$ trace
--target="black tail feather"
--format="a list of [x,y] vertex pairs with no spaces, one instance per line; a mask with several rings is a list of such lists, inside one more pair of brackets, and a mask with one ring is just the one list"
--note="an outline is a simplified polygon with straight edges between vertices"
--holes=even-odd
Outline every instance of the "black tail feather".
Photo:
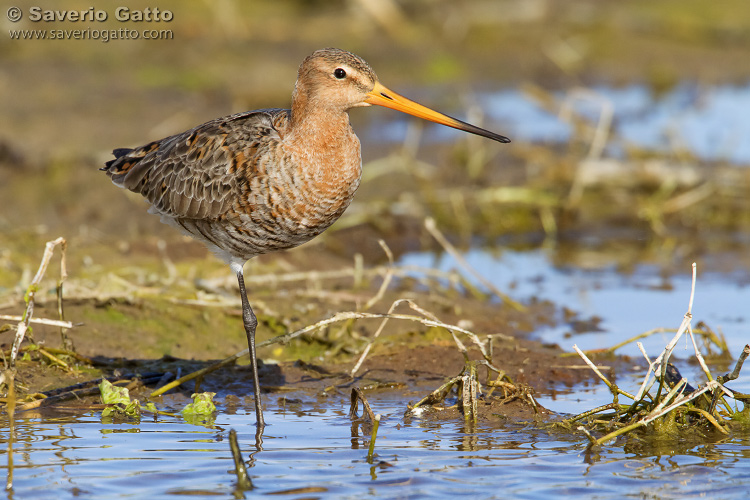
[[133,151],[135,149],[129,148],[118,148],[113,150],[112,154],[117,158],[124,156]]
[[117,159],[128,154],[135,149],[129,148],[117,148],[112,151],[112,153],[115,157],[115,159],[110,160],[105,163],[105,167],[100,168],[99,171],[104,171],[108,170]]

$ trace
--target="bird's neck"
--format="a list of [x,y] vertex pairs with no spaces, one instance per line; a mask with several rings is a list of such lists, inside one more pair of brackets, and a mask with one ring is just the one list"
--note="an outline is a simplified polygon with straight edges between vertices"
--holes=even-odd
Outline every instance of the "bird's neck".
[[321,106],[310,105],[307,99],[295,99],[293,103],[289,130],[285,139],[296,146],[299,151],[316,152],[320,154],[342,155],[340,149],[351,150],[356,142],[357,155],[359,155],[359,143],[350,125],[348,112],[341,110],[333,109]]
[[284,148],[291,158],[291,163],[299,169],[298,184],[309,192],[314,192],[322,200],[326,200],[326,217],[333,213],[337,219],[349,204],[360,182],[362,165],[359,139],[354,133],[349,123],[348,113],[342,111],[334,112],[318,107],[304,110],[293,108],[289,127],[283,138]]

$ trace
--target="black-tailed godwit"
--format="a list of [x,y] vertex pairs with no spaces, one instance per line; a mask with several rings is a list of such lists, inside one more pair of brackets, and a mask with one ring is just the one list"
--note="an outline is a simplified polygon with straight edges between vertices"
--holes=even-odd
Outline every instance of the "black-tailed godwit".
[[330,48],[316,51],[301,63],[290,109],[265,109],[240,113],[212,120],[187,131],[132,149],[114,149],[114,158],[103,169],[116,185],[143,195],[150,205],[149,211],[160,216],[162,222],[175,226],[203,243],[230,266],[237,276],[242,303],[243,321],[251,356],[257,426],[264,427],[255,345],[256,317],[248,301],[243,274],[243,265],[254,256],[301,245],[320,234],[337,220],[349,205],[360,183],[361,169],[360,142],[350,126],[348,112],[351,108],[375,105],[383,106],[504,143],[510,142],[508,138],[447,116],[415,103],[384,87],[368,64],[358,56],[342,50]]

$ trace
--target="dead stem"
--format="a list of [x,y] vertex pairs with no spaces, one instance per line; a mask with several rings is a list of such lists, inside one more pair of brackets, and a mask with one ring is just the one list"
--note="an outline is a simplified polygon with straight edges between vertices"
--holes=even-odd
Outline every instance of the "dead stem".
[[[63,281],[59,280],[56,292],[57,297],[58,315],[60,321],[65,322],[64,308],[63,301]],[[75,349],[72,341],[67,334],[69,327],[61,326],[60,331],[61,339],[63,348],[69,351],[74,351]]]
[[[389,319],[390,318],[384,318],[373,335],[368,342],[358,360],[355,364],[350,373],[350,376],[354,377],[369,353],[374,342],[380,335]],[[395,301],[394,301],[389,309],[387,314],[392,314],[396,307],[404,300],[409,300],[407,299],[400,299]]]
[[253,484],[248,474],[247,469],[241,454],[236,431],[234,429],[230,429],[229,434],[229,444],[235,466],[235,474],[237,478],[237,482],[236,489],[240,491],[245,491],[253,489]]
[[38,348],[38,352],[47,358],[54,363],[58,365],[66,370],[70,370],[70,366],[64,361],[55,356],[43,348]]
[[375,444],[379,427],[379,425],[381,418],[381,414],[376,414],[373,421],[373,426],[371,434],[367,457],[367,462],[371,464],[373,461]]
[[598,413],[608,410],[612,409],[614,410],[621,409],[622,405],[612,403],[600,406],[579,414],[569,418],[562,421],[563,424],[571,424],[577,421]]
[[750,354],[750,345],[746,344],[736,363],[735,367],[731,373],[724,376],[717,377],[717,380],[722,384],[728,381],[734,380],[738,378],[741,369],[745,361]]
[[[43,349],[50,354],[67,356],[75,359],[82,363],[89,365],[93,364],[92,360],[75,352],[68,351],[64,349],[49,347],[45,346]],[[18,353],[32,352],[37,351],[41,348],[35,345],[29,345],[21,347]],[[7,356],[5,351],[0,351],[0,355],[1,353],[3,357]],[[6,352],[9,356],[10,351]]]
[[465,420],[473,423],[477,423],[477,412],[478,402],[477,398],[478,388],[478,381],[476,368],[476,364],[470,362],[468,365],[468,373],[464,373],[461,386],[462,400],[462,408]]
[[576,171],[569,193],[567,203],[567,207],[576,207],[580,203],[587,180],[585,174],[590,164],[594,164],[600,160],[610,132],[614,109],[612,101],[604,96],[588,89],[580,88],[575,88],[568,93],[560,108],[558,116],[563,120],[571,123],[576,119],[580,120],[579,116],[573,116],[573,102],[578,101],[590,101],[600,105],[600,112],[596,127],[593,132],[587,157],[581,161]]
[[246,349],[204,368],[188,374],[162,386],[151,393],[148,397],[149,399],[157,397],[167,392],[172,389],[181,385],[189,381],[206,375],[234,362],[244,356],[248,355],[249,351],[250,350]]
[[719,431],[728,436],[729,432],[721,426],[717,420],[708,412],[702,409],[698,408],[689,408],[688,411],[698,412],[708,421]]
[[363,407],[363,417],[366,417],[370,422],[374,422],[375,416],[362,390],[358,387],[353,387],[351,393],[351,401],[350,405],[349,418],[353,420],[358,419],[357,411],[358,403],[361,400]]
[[[384,251],[389,261],[389,266],[387,269],[380,287],[375,295],[368,300],[361,310],[365,311],[369,309],[381,300],[391,283],[394,272],[394,257],[392,252],[384,240],[380,239],[378,243]],[[333,338],[339,338],[339,336],[348,330],[355,320],[352,319],[344,323],[334,335]],[[385,318],[375,336],[377,337],[387,321]],[[321,290],[318,294],[330,294],[330,292],[325,292]],[[354,300],[355,304],[359,305],[359,300]],[[364,360],[364,356],[360,358],[360,364]],[[369,352],[370,343],[365,350]],[[356,369],[351,372],[352,377],[356,371]],[[356,261],[355,263],[355,272],[356,270]],[[390,312],[392,311],[393,305]],[[356,281],[356,272],[355,279]]]
[[408,411],[412,411],[424,405],[433,405],[444,400],[451,388],[461,380],[461,375],[452,378],[413,405],[408,407]]
[[55,247],[60,245],[61,249],[61,264],[60,262],[61,276],[59,282],[60,284],[67,278],[66,261],[66,250],[67,244],[64,238],[60,237],[46,243],[45,250],[37,272],[27,290],[26,297],[27,306],[22,320],[19,321],[14,341],[11,349],[10,364],[11,369],[15,367],[16,358],[23,340],[28,330],[30,321],[33,315],[35,294],[38,290],[52,256]]
[[6,411],[8,415],[9,425],[8,445],[7,446],[7,464],[6,491],[12,491],[13,485],[13,473],[14,469],[13,454],[13,446],[15,439],[15,413],[16,403],[15,384],[14,380],[15,376],[15,371],[11,369],[3,371],[4,381],[7,385]]
[[[691,413],[696,415],[690,420],[684,420],[688,425],[700,422],[707,422],[723,434],[727,435],[727,420],[719,420],[714,411],[717,401],[721,400],[730,417],[732,412],[728,403],[722,399],[724,395],[734,398],[734,393],[722,385],[729,377],[720,377],[714,380],[697,345],[691,323],[695,292],[697,269],[693,263],[691,291],[688,309],[675,335],[656,359],[651,361],[639,341],[637,344],[649,366],[639,390],[635,397],[617,388],[617,392],[633,400],[632,405],[623,412],[624,406],[617,404],[616,398],[612,405],[607,405],[585,412],[563,422],[567,424],[580,420],[610,408],[616,410],[615,420],[605,422],[597,420],[593,424],[604,426],[619,425],[619,428],[597,439],[593,439],[589,432],[584,429],[591,446],[597,446],[637,429],[642,428],[660,418],[675,418],[672,412],[679,411],[684,415]],[[707,378],[707,383],[698,390],[687,389],[687,379],[683,378],[676,382],[663,397],[662,391],[667,380],[667,371],[670,356],[679,340],[685,333],[690,336],[694,350],[694,356]],[[616,389],[577,347],[573,346],[575,350],[595,372],[612,390]],[[750,353],[750,346],[746,346],[734,370],[732,379],[737,378],[742,362]],[[714,395],[709,406],[704,403],[709,400],[702,398],[700,402],[685,406],[707,393]],[[649,393],[650,389],[658,379],[659,384],[656,395],[652,397]],[[642,402],[646,395],[652,400],[650,404]],[[631,420],[638,413],[637,419]],[[644,407],[639,410],[641,403]],[[672,369],[675,374],[679,373]]]
[[[408,319],[417,320],[429,326],[435,326],[439,325],[447,329],[451,334],[459,350],[468,362],[468,355],[465,347],[455,334],[456,331],[467,335],[480,350],[482,355],[487,362],[491,364],[491,358],[485,345],[475,333],[455,326],[447,325],[439,321],[435,315],[419,306],[412,299],[399,299],[394,301],[378,328],[370,339],[357,362],[350,372],[352,377],[357,373],[369,352],[373,343],[380,335],[389,319]],[[400,304],[406,304],[412,309],[423,315],[426,319],[419,319],[416,316],[396,315],[392,313]]]
[[367,302],[363,308],[365,311],[370,309],[375,304],[381,300],[390,284],[393,277],[394,259],[393,253],[391,251],[384,240],[380,239],[379,238],[378,243],[384,251],[389,261],[389,265],[384,276],[383,281],[376,294]]
[[[48,326],[56,326],[61,328],[65,328],[69,329],[78,326],[68,321],[56,320],[41,318],[30,318],[28,322],[32,324],[38,324]],[[0,320],[16,321],[18,322],[23,321],[24,318],[22,316],[10,315],[0,315]]]
[[632,395],[620,389],[615,385],[610,382],[584,353],[576,346],[578,345],[573,345],[573,349],[581,356],[584,361],[597,375],[602,380],[603,380],[613,393],[618,393],[630,398],[635,399]]

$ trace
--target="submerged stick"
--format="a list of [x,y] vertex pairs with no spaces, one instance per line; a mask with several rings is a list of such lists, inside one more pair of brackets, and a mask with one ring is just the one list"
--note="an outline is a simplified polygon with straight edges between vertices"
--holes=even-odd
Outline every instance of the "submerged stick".
[[582,431],[586,436],[589,441],[589,447],[592,447],[597,445],[597,441],[589,431],[583,426],[579,426],[576,430]]
[[373,461],[375,443],[379,426],[381,415],[377,414],[373,422],[373,426],[367,457],[367,462],[371,464]]
[[477,396],[477,385],[478,385],[476,369],[476,364],[470,362],[468,373],[465,373],[462,379],[462,408],[465,420],[476,424],[477,418],[477,409],[478,405]]
[[412,411],[422,406],[422,405],[433,404],[444,400],[451,388],[461,380],[461,375],[454,377],[436,389],[408,409]]
[[577,421],[598,413],[608,410],[615,410],[622,406],[614,403],[610,403],[605,405],[600,406],[579,414],[569,418],[562,421],[563,424],[571,424]]
[[236,431],[234,429],[230,429],[229,434],[229,444],[235,466],[235,472],[237,480],[236,490],[243,491],[250,490],[254,487],[248,474],[247,469],[241,454]]
[[375,419],[375,415],[370,406],[362,390],[358,387],[352,387],[349,417],[353,420],[359,418],[357,414],[358,401],[361,401],[363,405],[363,417],[366,416],[373,423]]
[[11,369],[3,372],[3,377],[7,384],[7,398],[6,411],[8,415],[9,425],[9,432],[7,448],[7,474],[5,487],[6,491],[12,491],[13,485],[13,473],[14,469],[13,454],[13,445],[15,437],[15,411],[16,401],[14,377],[15,377],[15,371]]

